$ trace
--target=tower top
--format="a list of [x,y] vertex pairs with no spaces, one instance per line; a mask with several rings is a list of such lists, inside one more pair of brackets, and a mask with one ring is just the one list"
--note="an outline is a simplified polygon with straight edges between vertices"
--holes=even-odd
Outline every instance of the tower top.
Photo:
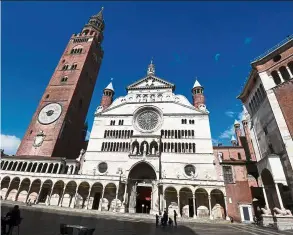
[[155,73],[155,65],[153,63],[153,58],[152,58],[147,70],[147,75],[154,75]]
[[88,22],[85,26],[86,27],[93,27],[98,30],[103,32],[105,25],[103,14],[104,7],[102,7],[100,11],[96,14],[91,16]]
[[231,142],[236,141],[235,137],[233,136],[235,135],[232,135],[231,140]]
[[96,18],[101,20],[102,22],[103,20],[103,13],[104,7],[101,7],[101,10],[95,15],[93,16]]
[[196,78],[193,88],[200,87],[202,87],[200,83],[198,82],[197,78]]
[[236,126],[240,126],[240,123],[236,120],[235,119],[234,124],[235,128]]
[[[113,84],[112,84],[112,81],[108,85],[104,90],[111,90],[114,91]],[[112,80],[112,79],[111,79]]]

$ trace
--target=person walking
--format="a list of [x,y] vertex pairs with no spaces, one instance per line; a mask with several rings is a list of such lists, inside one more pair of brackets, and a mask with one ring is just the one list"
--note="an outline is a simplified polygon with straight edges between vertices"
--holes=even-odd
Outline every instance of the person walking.
[[174,211],[174,224],[176,228],[177,226],[177,213],[175,209]]
[[163,222],[164,222],[163,226],[166,226],[168,221],[168,215],[165,209],[163,216]]
[[3,235],[6,234],[6,226],[8,225],[9,227],[7,235],[8,234],[10,234],[12,227],[17,225],[20,221],[20,213],[19,206],[17,205],[15,205],[6,215],[5,217],[1,218],[1,230]]
[[160,215],[156,214],[156,227],[158,227],[159,223],[159,216]]

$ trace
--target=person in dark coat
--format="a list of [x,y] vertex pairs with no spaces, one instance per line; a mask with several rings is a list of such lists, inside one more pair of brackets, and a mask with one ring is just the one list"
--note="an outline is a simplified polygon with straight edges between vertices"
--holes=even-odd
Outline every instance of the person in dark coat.
[[160,215],[156,214],[156,228],[159,224],[159,216]]
[[168,215],[166,211],[164,211],[163,218],[163,219],[164,224],[162,225],[166,226],[168,221]]
[[174,224],[176,228],[177,226],[177,213],[175,209],[174,211]]
[[20,221],[20,213],[19,206],[17,205],[15,205],[13,209],[8,212],[4,218],[1,218],[1,224],[2,234],[6,234],[6,227],[8,224],[9,228],[8,233],[9,234],[13,226],[16,226]]

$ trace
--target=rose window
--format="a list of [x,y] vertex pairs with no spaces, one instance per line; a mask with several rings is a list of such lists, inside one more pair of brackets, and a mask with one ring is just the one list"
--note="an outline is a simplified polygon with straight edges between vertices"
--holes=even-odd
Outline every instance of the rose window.
[[137,118],[137,123],[138,127],[142,129],[143,130],[149,131],[155,129],[157,126],[159,122],[159,115],[155,112],[151,110],[146,110],[139,114]]
[[190,165],[186,165],[184,168],[185,174],[188,176],[193,176],[195,174],[195,170],[196,170],[194,166],[189,164]]

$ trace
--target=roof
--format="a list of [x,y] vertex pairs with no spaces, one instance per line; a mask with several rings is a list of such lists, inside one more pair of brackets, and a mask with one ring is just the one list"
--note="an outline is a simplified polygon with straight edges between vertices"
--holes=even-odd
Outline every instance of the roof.
[[234,122],[234,125],[240,125],[240,124],[236,119]]
[[198,87],[202,87],[198,81],[197,78],[194,84],[193,88]]
[[113,85],[111,81],[105,89],[106,89],[114,91]]
[[235,136],[234,138],[234,134],[233,136],[232,134],[231,141],[236,141]]

